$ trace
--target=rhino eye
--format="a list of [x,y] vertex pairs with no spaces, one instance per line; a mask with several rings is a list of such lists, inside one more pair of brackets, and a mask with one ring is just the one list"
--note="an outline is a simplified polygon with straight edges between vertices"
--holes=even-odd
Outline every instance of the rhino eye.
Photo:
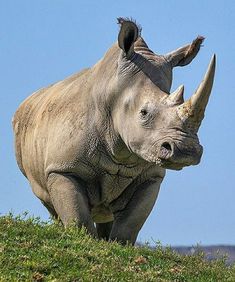
[[152,123],[154,120],[156,113],[156,109],[150,106],[146,107],[145,107],[140,110],[139,114],[140,122],[143,127],[147,127],[150,128],[152,124]]
[[141,109],[140,113],[143,117],[147,115],[148,113],[149,112],[145,109]]

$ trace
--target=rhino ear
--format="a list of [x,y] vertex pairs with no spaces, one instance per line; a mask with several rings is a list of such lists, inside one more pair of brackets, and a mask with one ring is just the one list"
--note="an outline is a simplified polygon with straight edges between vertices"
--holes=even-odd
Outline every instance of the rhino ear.
[[172,67],[180,66],[184,66],[190,63],[195,57],[199,51],[202,43],[204,41],[204,37],[202,36],[198,36],[192,43],[173,51],[165,55],[165,58],[171,63]]
[[132,22],[134,21],[128,19],[118,18],[118,24],[122,25],[118,36],[118,41],[119,47],[123,50],[127,57],[129,59],[134,52],[134,43],[137,39],[139,35],[140,30],[139,29],[135,22]]

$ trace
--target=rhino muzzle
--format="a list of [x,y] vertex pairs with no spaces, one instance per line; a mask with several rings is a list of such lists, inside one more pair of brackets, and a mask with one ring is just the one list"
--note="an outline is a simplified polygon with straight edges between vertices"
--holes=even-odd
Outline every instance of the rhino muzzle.
[[158,155],[157,164],[165,168],[174,169],[181,169],[186,166],[195,165],[196,165],[200,162],[203,150],[203,148],[199,143],[195,141],[188,144],[186,142],[182,142],[164,141],[160,147],[160,149]]

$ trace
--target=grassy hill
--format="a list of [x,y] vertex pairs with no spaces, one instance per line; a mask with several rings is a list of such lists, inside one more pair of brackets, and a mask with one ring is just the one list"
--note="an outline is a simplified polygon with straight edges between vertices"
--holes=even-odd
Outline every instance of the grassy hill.
[[124,247],[116,243],[108,243],[104,241],[96,240],[86,234],[85,229],[79,230],[73,227],[69,229],[65,230],[59,224],[53,223],[43,223],[36,219],[24,219],[20,217],[13,218],[10,214],[9,216],[0,217],[0,281],[115,281],[208,281],[235,281],[235,266],[227,267],[222,259],[212,262],[205,261],[202,254],[198,254],[194,256],[185,256],[177,254],[169,249],[164,249],[158,245],[153,251],[147,247],[136,247],[128,246]]

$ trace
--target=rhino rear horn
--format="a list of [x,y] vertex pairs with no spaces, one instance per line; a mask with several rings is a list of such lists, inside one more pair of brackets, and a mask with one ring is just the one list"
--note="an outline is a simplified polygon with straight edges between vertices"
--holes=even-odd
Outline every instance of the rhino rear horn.
[[180,85],[174,92],[169,95],[167,100],[170,105],[179,105],[183,103],[184,101],[184,96],[183,98],[184,90],[184,85]]

